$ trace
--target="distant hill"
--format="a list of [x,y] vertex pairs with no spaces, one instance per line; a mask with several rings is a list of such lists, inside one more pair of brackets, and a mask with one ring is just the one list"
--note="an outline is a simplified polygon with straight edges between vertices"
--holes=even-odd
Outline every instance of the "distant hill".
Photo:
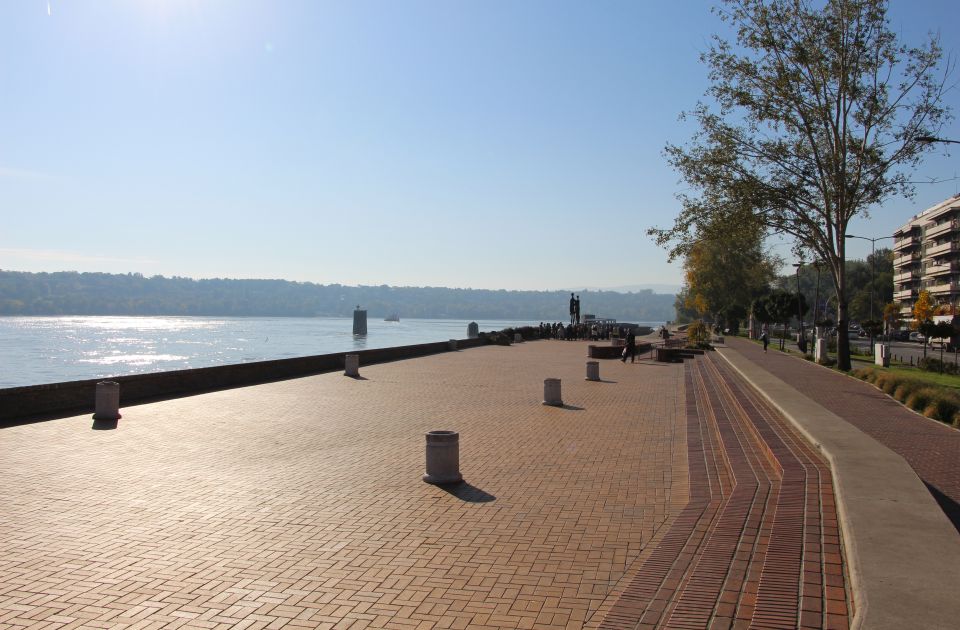
[[[520,291],[457,289],[434,287],[348,286],[272,280],[195,279],[131,274],[80,273],[76,272],[35,273],[0,270],[0,315],[177,315],[200,316],[349,316],[357,304],[367,309],[371,317],[382,317],[395,312],[403,318],[500,319],[564,321],[568,318],[569,291]],[[645,290],[632,293],[609,291],[580,291],[583,312],[625,321],[666,321],[674,318],[674,295]]]

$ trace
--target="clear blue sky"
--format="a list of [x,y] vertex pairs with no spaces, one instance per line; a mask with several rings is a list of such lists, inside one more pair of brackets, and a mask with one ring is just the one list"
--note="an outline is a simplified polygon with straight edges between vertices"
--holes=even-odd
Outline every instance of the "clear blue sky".
[[[711,33],[724,29],[705,2],[417,1],[265,2],[234,0],[24,0],[0,3],[0,268],[29,271],[81,270],[208,277],[279,278],[325,283],[413,285],[519,289],[681,283],[682,272],[643,233],[648,226],[670,224],[679,207],[673,196],[682,187],[660,154],[665,143],[690,137],[677,114],[694,106],[706,88],[706,72],[697,59]],[[893,23],[909,42],[917,42],[930,29],[940,29],[946,50],[960,55],[960,18],[954,2],[893,2]],[[919,187],[916,200],[894,200],[851,227],[852,234],[888,235],[914,213],[960,190],[960,181]],[[936,150],[916,176],[950,178],[960,174],[960,151]],[[862,257],[871,245],[858,241],[850,253]],[[960,139],[960,125],[953,124],[942,135]]]

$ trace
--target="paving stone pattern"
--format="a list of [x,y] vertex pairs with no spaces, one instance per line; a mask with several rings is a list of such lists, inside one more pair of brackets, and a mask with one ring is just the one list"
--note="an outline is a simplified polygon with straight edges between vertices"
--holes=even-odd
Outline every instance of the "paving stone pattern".
[[[0,628],[596,628],[623,617],[621,604],[646,584],[661,627],[688,627],[705,619],[716,628],[753,621],[755,627],[846,627],[842,567],[829,479],[822,462],[745,386],[709,357],[685,365],[601,363],[602,383],[585,382],[586,343],[552,341],[483,348],[367,367],[356,380],[336,373],[126,408],[115,430],[94,430],[89,415],[0,430]],[[445,489],[422,483],[425,431],[458,429],[465,485]],[[543,378],[562,378],[564,408],[542,406]],[[644,581],[654,565],[665,578],[655,585]]]
[[686,375],[690,500],[666,536],[610,610],[600,627],[608,630],[632,628],[848,628],[849,622],[840,537],[828,466],[778,414],[724,365],[709,358],[689,363]]
[[759,345],[743,339],[727,338],[728,345],[833,413],[849,422],[904,458],[924,482],[955,527],[960,530],[960,431],[947,425],[924,418],[887,396],[871,385],[807,362],[796,356],[773,351],[764,354]]

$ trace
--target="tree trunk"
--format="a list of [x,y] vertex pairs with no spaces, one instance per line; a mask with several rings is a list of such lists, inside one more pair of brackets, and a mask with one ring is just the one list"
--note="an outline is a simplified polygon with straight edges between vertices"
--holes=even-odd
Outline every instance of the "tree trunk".
[[851,370],[849,337],[848,334],[848,307],[845,288],[845,262],[842,250],[841,250],[835,271],[835,280],[837,299],[837,366],[839,370],[846,371]]
[[845,371],[851,370],[850,355],[850,349],[848,332],[847,305],[841,302],[838,306],[837,345],[837,353],[838,369]]

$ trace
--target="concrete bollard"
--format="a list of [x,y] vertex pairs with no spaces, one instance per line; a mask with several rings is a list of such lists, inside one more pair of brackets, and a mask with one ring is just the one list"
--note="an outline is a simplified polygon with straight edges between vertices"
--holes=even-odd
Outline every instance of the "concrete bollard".
[[542,405],[557,406],[562,406],[563,404],[561,393],[561,379],[553,378],[548,378],[544,380],[544,399]]
[[479,325],[475,322],[471,322],[468,326],[468,338],[475,339],[479,337]]
[[588,361],[586,364],[586,376],[585,380],[592,381],[600,381],[599,370],[599,361]]
[[95,412],[93,418],[95,420],[116,420],[122,417],[119,412],[119,383],[112,381],[97,382],[95,397]]
[[355,354],[347,354],[345,357],[345,370],[344,375],[352,377],[359,377],[359,355]]
[[815,361],[820,362],[827,358],[827,339],[817,339],[815,345]]
[[353,335],[367,335],[367,310],[360,310],[359,305],[353,314]]
[[458,348],[458,344],[456,339],[450,339],[448,342],[448,349],[451,351],[456,351]]
[[426,433],[426,473],[423,477],[423,481],[433,484],[445,484],[461,482],[462,476],[459,470],[459,435],[456,431],[437,430]]
[[521,333],[515,333],[514,338],[514,343],[519,343],[523,342],[523,338]]
[[890,367],[890,357],[887,352],[887,348],[881,344],[877,344],[875,347],[875,365],[883,367]]

